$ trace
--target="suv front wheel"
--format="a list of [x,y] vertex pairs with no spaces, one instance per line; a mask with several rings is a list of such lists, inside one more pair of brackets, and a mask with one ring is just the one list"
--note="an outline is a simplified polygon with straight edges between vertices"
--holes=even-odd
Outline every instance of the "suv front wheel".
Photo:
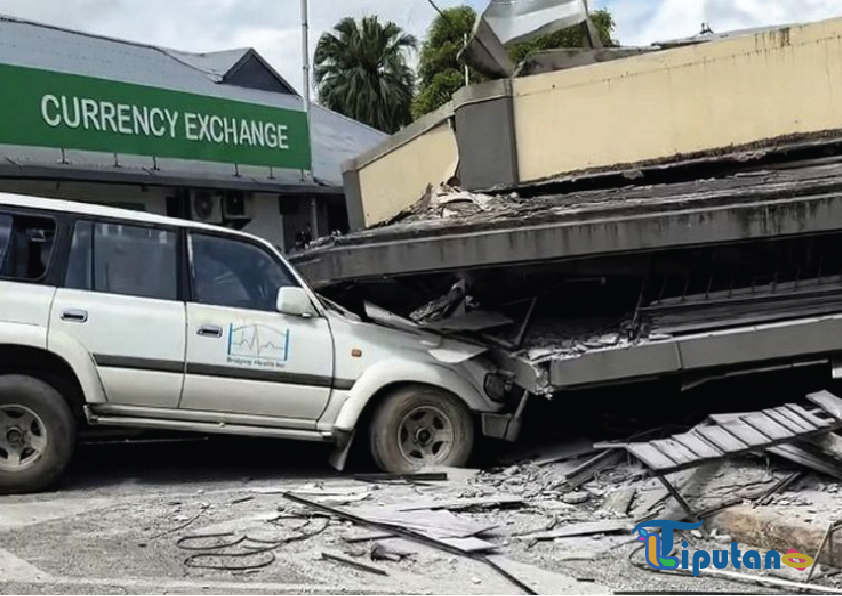
[[395,474],[412,473],[428,467],[462,467],[467,463],[472,451],[474,442],[474,422],[471,412],[461,400],[447,392],[433,387],[423,386],[408,386],[397,390],[382,401],[374,412],[369,429],[371,453],[375,462],[381,469]]
[[75,442],[75,422],[68,404],[52,386],[36,378],[20,375],[0,375],[0,493],[8,494],[40,491],[52,485],[64,472],[71,458]]

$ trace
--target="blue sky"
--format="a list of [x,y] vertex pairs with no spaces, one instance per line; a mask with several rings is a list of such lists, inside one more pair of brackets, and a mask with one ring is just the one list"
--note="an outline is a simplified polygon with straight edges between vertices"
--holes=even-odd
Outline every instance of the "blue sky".
[[[67,0],[0,0],[0,13],[88,31],[191,51],[207,51],[249,46],[257,48],[293,85],[300,88],[302,80],[301,39],[298,0]],[[842,16],[842,0],[589,0],[592,8],[609,7],[618,24],[615,36],[623,45],[637,45],[696,34],[702,22],[707,22],[718,32],[741,28],[772,25]],[[381,19],[390,20],[422,38],[436,13],[426,0],[309,0],[311,28],[309,38],[311,52],[320,35],[344,16],[378,15]],[[436,0],[440,7],[450,7],[468,2],[482,11],[488,0]]]

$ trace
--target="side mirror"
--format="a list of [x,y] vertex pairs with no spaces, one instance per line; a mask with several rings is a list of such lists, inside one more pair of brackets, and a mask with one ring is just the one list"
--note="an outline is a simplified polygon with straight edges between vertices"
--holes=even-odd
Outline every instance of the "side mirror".
[[316,316],[317,312],[313,306],[309,297],[303,289],[298,287],[281,287],[278,292],[276,306],[277,311],[283,314],[308,318]]

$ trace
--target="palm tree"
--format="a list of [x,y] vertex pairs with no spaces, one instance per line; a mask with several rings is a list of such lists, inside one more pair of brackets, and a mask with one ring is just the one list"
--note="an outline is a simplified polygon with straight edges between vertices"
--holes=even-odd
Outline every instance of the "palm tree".
[[411,106],[414,87],[414,73],[407,63],[407,51],[417,49],[417,39],[413,36],[405,33],[394,23],[381,24],[376,17],[363,17],[359,25],[352,17],[344,18],[336,25],[334,31],[324,33],[316,46],[314,74],[321,104],[325,107],[359,121],[384,132],[391,134],[412,121]]

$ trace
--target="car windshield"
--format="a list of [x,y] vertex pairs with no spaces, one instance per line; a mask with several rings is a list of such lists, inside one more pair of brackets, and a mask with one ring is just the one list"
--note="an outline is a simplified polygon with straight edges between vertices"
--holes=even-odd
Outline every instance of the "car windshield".
[[329,309],[343,316],[350,317],[355,319],[359,319],[359,317],[350,311],[344,308],[320,294],[315,292],[317,299],[321,302],[324,307]]

